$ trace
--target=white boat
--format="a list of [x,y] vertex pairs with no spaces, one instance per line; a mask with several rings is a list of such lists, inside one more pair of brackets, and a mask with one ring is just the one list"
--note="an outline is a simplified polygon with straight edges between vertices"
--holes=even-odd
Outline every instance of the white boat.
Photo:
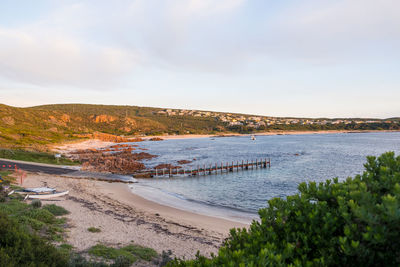
[[15,191],[18,193],[26,194],[25,200],[26,199],[28,198],[33,199],[49,199],[51,198],[63,196],[68,194],[70,192],[68,191],[57,192],[56,189],[47,187],[40,187],[38,188],[27,188],[21,191]]
[[251,137],[251,140],[256,140],[256,138],[253,134]]
[[28,193],[27,197],[31,199],[48,199],[56,197],[60,197],[69,194],[69,191],[63,191],[61,192],[56,192],[45,194],[33,194],[29,195]]

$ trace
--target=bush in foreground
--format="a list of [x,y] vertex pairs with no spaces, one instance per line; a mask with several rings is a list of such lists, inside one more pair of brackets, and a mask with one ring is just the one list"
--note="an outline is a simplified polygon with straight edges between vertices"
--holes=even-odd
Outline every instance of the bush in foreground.
[[377,158],[368,156],[364,173],[340,182],[336,179],[317,184],[313,182],[299,184],[299,194],[290,196],[285,199],[275,198],[269,201],[268,207],[259,211],[261,222],[254,221],[248,230],[244,229],[232,229],[229,237],[216,256],[209,259],[198,255],[196,260],[189,261],[175,260],[169,266],[325,266],[400,266],[400,157],[395,158],[394,152],[388,152]]
[[0,211],[0,266],[66,266],[68,259],[54,247],[38,236],[30,233],[26,230],[15,220],[8,217],[5,213]]

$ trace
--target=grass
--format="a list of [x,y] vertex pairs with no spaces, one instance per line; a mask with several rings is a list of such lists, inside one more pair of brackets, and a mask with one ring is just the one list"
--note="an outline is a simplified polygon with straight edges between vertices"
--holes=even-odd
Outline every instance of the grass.
[[[50,241],[55,241],[59,242],[63,241],[64,226],[66,222],[66,218],[58,218],[52,213],[48,210],[44,208],[35,208],[32,206],[15,199],[9,199],[8,201],[0,203],[0,211],[5,213],[14,218],[21,224],[25,227],[34,231],[40,234],[41,236]],[[12,195],[18,195],[17,193]]]
[[62,157],[58,159],[55,158],[54,154],[43,152],[36,152],[24,150],[6,149],[0,149],[0,158],[2,158],[14,160],[18,160],[32,162],[51,164],[60,165],[77,165],[81,164],[79,162],[71,161],[71,160],[64,157]]
[[90,255],[103,258],[109,260],[115,260],[118,258],[126,258],[130,264],[134,263],[138,259],[142,259],[147,261],[151,261],[155,257],[157,257],[157,253],[153,249],[140,246],[136,245],[130,245],[120,248],[108,247],[102,244],[98,244],[98,245],[91,247],[88,252]]
[[127,258],[130,264],[134,263],[137,259],[133,254],[127,251],[110,247],[100,244],[99,244],[90,248],[88,252],[91,255],[109,260],[115,260],[120,257]]
[[89,232],[96,233],[101,232],[101,229],[94,227],[90,227],[87,229]]
[[66,243],[62,243],[64,244],[59,245],[59,248],[69,251],[72,251],[74,247],[71,245]]
[[42,208],[47,210],[55,216],[60,216],[69,214],[70,212],[64,208],[60,206],[58,206],[54,204],[50,204],[46,205]]
[[138,245],[129,245],[127,246],[122,248],[122,249],[127,251],[140,258],[141,259],[148,261],[152,260],[153,258],[157,256],[157,252],[150,248],[143,247]]

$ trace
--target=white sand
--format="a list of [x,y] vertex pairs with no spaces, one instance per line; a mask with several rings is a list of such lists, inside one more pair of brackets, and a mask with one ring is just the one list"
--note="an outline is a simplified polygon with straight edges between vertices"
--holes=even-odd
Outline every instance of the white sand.
[[[230,228],[248,226],[239,223],[217,218],[196,214],[151,202],[131,193],[126,184],[112,183],[97,181],[67,178],[42,174],[29,174],[22,185],[29,187],[43,186],[45,182],[50,187],[54,187],[60,190],[70,190],[70,194],[65,197],[43,201],[43,205],[52,203],[62,206],[72,213],[67,216],[69,226],[66,240],[79,251],[83,251],[100,242],[113,246],[127,245],[132,242],[141,245],[152,248],[159,252],[170,250],[178,257],[192,258],[198,250],[203,254],[208,255],[212,252],[216,252],[224,239],[228,236]],[[86,230],[90,227],[96,227],[101,229],[101,233],[92,233]]]
[[102,141],[101,140],[95,139],[91,139],[89,140],[79,141],[77,142],[54,145],[51,149],[56,152],[63,154],[67,154],[74,151],[78,150],[93,149],[98,149],[107,147],[112,145],[116,143],[112,142]]

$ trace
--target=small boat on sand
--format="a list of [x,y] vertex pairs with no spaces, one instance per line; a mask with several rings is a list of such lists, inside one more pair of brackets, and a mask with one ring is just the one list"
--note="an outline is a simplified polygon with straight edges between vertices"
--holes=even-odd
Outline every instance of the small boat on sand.
[[17,193],[26,194],[26,197],[24,198],[37,199],[49,199],[51,198],[63,196],[68,194],[69,192],[70,191],[65,191],[57,192],[56,189],[47,187],[40,187],[38,188],[27,188],[21,191],[16,191]]
[[56,197],[60,197],[68,194],[70,192],[68,191],[57,192],[55,191],[54,193],[42,194],[28,194],[28,198],[33,199],[48,199]]

